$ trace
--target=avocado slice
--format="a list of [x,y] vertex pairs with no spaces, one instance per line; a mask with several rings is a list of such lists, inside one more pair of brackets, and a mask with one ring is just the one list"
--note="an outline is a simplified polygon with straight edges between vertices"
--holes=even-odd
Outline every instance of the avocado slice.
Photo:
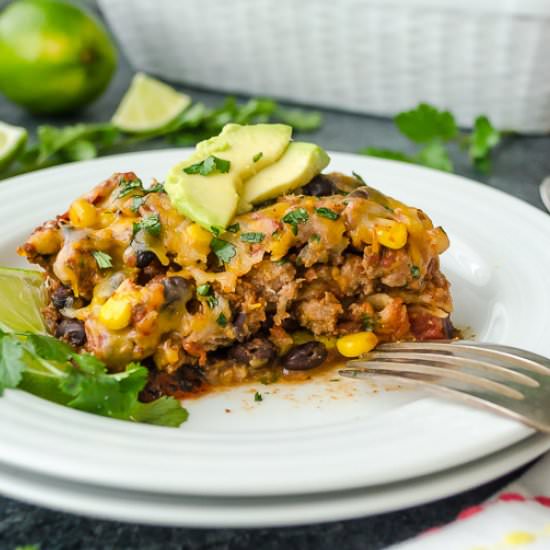
[[[179,163],[171,169],[165,181],[165,189],[174,207],[182,214],[209,230],[213,227],[223,229],[229,224],[236,212],[243,181],[278,160],[287,148],[291,137],[292,127],[281,124],[265,124],[249,125],[227,124],[219,135],[199,143],[194,153],[187,159]],[[194,164],[200,163],[211,156],[230,162],[228,172],[214,171],[208,175],[188,174],[183,170]]]
[[172,168],[166,178],[164,187],[174,207],[182,214],[209,230],[213,227],[220,228],[225,228],[234,216],[237,208],[239,197],[235,189],[241,185],[238,175],[229,173],[221,174],[214,174],[207,176],[185,174],[182,170],[194,162],[183,161]]
[[230,123],[225,125],[220,134],[197,144],[196,155],[203,159],[210,155],[214,155],[220,158],[231,162],[231,169],[236,171],[243,182],[275,162],[282,156],[289,144],[292,132],[291,126],[280,124],[266,124],[242,125]]
[[312,143],[291,142],[282,157],[276,162],[249,179],[244,184],[239,205],[239,211],[243,212],[251,209],[251,204],[256,204],[289,192],[307,183],[328,165],[330,158],[322,148]]

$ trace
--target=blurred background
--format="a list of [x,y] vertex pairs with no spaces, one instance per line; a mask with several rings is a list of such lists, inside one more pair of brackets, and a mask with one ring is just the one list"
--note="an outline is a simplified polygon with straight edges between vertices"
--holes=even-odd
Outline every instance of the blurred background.
[[[131,150],[191,145],[218,132],[226,122],[282,121],[293,125],[296,134],[315,132],[309,139],[329,149],[353,152],[408,162],[475,177],[540,205],[535,184],[515,189],[514,181],[543,178],[547,146],[542,137],[550,130],[550,67],[545,54],[550,46],[550,3],[543,0],[461,0],[343,0],[339,2],[278,0],[274,10],[273,0],[155,0],[0,0],[0,179],[60,163]],[[523,151],[528,147],[532,156],[529,166],[520,168]],[[535,137],[516,139],[521,134]]]

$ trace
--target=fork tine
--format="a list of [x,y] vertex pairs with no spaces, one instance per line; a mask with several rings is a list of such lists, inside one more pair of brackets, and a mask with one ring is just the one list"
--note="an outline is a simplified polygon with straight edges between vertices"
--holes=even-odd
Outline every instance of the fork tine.
[[435,341],[409,342],[385,343],[378,346],[376,350],[389,352],[420,351],[437,351],[448,354],[467,354],[483,359],[490,359],[497,360],[511,366],[545,375],[550,375],[550,361],[542,356],[507,346],[503,346],[496,344],[479,344],[474,342],[446,340],[439,340]]
[[404,376],[411,374],[417,374],[430,376],[435,378],[439,377],[470,385],[482,390],[492,392],[513,399],[522,400],[524,397],[520,391],[495,381],[484,378],[458,370],[448,369],[444,363],[434,361],[432,365],[428,365],[420,363],[414,360],[395,363],[373,360],[367,362],[355,361],[352,362],[354,368],[350,369],[358,372],[373,371],[379,371],[388,374],[400,374]]
[[481,396],[473,395],[457,389],[441,385],[441,381],[429,376],[418,375],[414,378],[402,377],[393,373],[386,373],[378,371],[369,371],[353,369],[344,369],[339,371],[339,375],[351,378],[376,379],[393,384],[415,388],[425,389],[437,395],[448,397],[461,402],[478,406],[501,414],[502,415],[518,420],[532,428],[545,433],[550,433],[550,424],[522,414],[500,403],[492,402]]
[[[384,362],[399,362],[402,360],[414,360],[419,361],[423,364],[432,364],[433,361],[438,361],[452,368],[474,368],[488,374],[493,374],[504,380],[532,387],[539,387],[539,382],[523,373],[489,362],[460,356],[448,355],[441,353],[426,353],[418,351],[412,352],[408,352],[379,350],[375,349],[374,351],[368,353],[366,357],[369,361],[373,359]],[[354,361],[349,361],[348,365],[354,364]]]

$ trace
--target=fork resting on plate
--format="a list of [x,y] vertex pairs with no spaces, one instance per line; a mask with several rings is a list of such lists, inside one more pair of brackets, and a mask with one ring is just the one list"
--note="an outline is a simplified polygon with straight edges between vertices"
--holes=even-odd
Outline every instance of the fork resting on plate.
[[361,359],[349,361],[344,369],[339,371],[342,376],[354,378],[382,380],[404,386],[421,387],[442,395],[470,404],[485,407],[520,421],[539,431],[550,433],[550,360],[540,355],[513,347],[460,340],[438,341],[391,343],[381,345]]

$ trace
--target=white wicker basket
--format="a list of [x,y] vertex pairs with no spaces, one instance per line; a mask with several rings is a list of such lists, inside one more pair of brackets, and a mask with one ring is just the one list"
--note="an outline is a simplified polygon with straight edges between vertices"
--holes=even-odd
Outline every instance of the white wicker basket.
[[224,91],[269,96],[301,103],[382,115],[392,115],[423,101],[451,109],[462,125],[469,126],[476,114],[487,113],[498,127],[528,132],[550,132],[550,0],[154,0],[99,0],[100,6],[131,62],[136,68],[173,81]]

